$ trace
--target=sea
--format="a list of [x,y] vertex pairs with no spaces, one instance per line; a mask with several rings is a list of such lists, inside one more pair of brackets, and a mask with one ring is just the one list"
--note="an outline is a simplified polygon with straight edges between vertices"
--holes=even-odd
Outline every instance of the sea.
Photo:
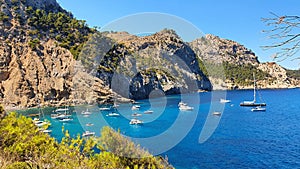
[[[182,169],[217,168],[300,168],[300,89],[297,88],[293,89],[260,90],[256,99],[267,103],[266,111],[258,112],[252,112],[250,107],[243,107],[239,106],[240,102],[253,99],[253,90],[217,91],[188,94],[166,96],[158,98],[152,98],[145,100],[140,100],[134,104],[119,104],[114,107],[111,105],[85,105],[72,107],[72,121],[63,123],[56,119],[51,119],[50,115],[54,109],[52,108],[44,108],[42,118],[48,119],[52,124],[49,129],[52,130],[51,136],[55,137],[59,142],[63,136],[62,129],[69,131],[72,137],[80,136],[85,130],[96,132],[96,136],[100,136],[100,131],[103,126],[109,126],[149,150],[152,154],[164,156],[175,168]],[[179,110],[178,105],[182,101],[194,109],[192,110]],[[142,125],[130,125],[129,121],[134,118],[144,121]],[[27,115],[38,112],[36,108],[31,110],[19,111],[23,114]],[[120,116],[115,117],[107,116],[113,112],[118,113]],[[220,103],[221,98],[232,101],[228,103]],[[132,110],[133,105],[140,105],[139,110]],[[88,115],[83,115],[82,111],[88,111],[93,114]],[[132,116],[133,112],[139,114],[136,118]],[[143,113],[148,110],[154,111],[149,114]],[[221,115],[214,115],[213,112],[219,112]],[[86,126],[87,122],[93,124],[92,126]],[[103,110],[104,107],[111,110]]]

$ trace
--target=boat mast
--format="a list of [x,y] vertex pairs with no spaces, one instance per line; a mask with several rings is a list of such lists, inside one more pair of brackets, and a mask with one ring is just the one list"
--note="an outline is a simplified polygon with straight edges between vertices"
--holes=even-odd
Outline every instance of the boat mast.
[[256,84],[255,73],[253,71],[254,83],[254,98],[253,102],[255,103],[256,101]]

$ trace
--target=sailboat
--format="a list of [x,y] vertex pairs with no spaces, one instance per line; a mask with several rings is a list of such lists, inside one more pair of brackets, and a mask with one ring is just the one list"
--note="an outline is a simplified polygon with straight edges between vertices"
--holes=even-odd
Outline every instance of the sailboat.
[[240,103],[240,106],[252,106],[250,107],[259,106],[266,106],[266,103],[260,103],[256,101],[256,82],[255,75],[253,72],[254,82],[253,97],[253,101],[244,101]]

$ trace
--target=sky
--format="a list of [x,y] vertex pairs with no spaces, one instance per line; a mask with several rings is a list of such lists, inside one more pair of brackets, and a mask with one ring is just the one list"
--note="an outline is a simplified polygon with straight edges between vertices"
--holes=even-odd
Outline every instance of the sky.
[[[148,12],[154,12],[163,13],[178,17],[192,24],[205,34],[212,34],[227,39],[236,41],[255,52],[260,62],[270,62],[274,60],[270,57],[280,49],[268,50],[263,50],[260,46],[270,45],[270,41],[267,39],[267,35],[261,31],[269,28],[261,21],[261,18],[272,17],[271,12],[275,13],[280,16],[285,15],[300,15],[300,0],[213,0],[146,0],[87,0],[81,1],[61,0],[57,0],[60,5],[66,10],[72,12],[77,19],[86,20],[88,25],[92,27],[96,26],[102,28],[112,22],[130,15]],[[291,61],[291,58],[277,63],[289,69],[300,69],[300,60]],[[296,54],[300,57],[300,53]]]

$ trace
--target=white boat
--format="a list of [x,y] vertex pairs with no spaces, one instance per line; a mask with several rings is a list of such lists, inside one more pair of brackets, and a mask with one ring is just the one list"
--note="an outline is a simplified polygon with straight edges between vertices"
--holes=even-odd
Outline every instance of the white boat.
[[53,131],[51,130],[42,130],[43,133],[51,133]]
[[95,134],[95,132],[87,131],[85,131],[82,135],[82,137],[94,136]]
[[68,112],[70,110],[67,108],[59,108],[54,111],[57,113]]
[[221,114],[221,112],[213,112],[212,114],[216,116],[220,116]]
[[88,108],[86,111],[82,111],[81,114],[84,115],[91,115],[93,113],[89,112]]
[[262,103],[256,102],[256,82],[255,75],[253,72],[254,81],[253,96],[253,101],[244,101],[240,103],[240,106],[252,106],[250,107],[257,106],[266,106],[266,103]]
[[47,121],[42,121],[37,118],[34,118],[33,120],[34,124],[38,127],[42,127],[46,125],[51,125],[51,123]]
[[132,106],[131,110],[139,110],[140,106],[139,105],[136,105]]
[[220,103],[230,103],[232,101],[230,100],[224,99],[220,99]]
[[51,118],[53,119],[57,119],[57,118],[59,114],[51,114]]
[[71,117],[71,115],[67,114],[59,114],[57,117],[57,119],[62,119]]
[[130,116],[137,117],[142,116],[142,114],[138,113],[134,113]]
[[51,118],[54,119],[59,119],[59,120],[71,117],[71,115],[67,114],[51,114]]
[[103,107],[98,109],[101,111],[108,111],[112,109],[107,107]]
[[87,123],[86,126],[93,126],[95,124],[91,123]]
[[154,112],[152,110],[148,110],[143,113],[145,114],[152,114]]
[[179,108],[181,106],[187,106],[187,104],[181,101],[178,103]]
[[70,112],[69,108],[65,107],[66,108],[59,108],[53,111],[55,113],[51,114],[51,118],[54,119],[59,119],[59,120],[70,117],[71,115],[70,116]]
[[48,122],[44,121],[37,121],[33,123],[38,127],[42,127],[46,125],[52,125]]
[[256,107],[251,109],[252,112],[257,111],[266,111],[266,108],[259,106]]
[[58,121],[63,122],[69,122],[74,120],[71,118],[65,118]]
[[113,112],[111,113],[110,113],[107,115],[106,116],[112,117],[116,117],[120,116],[120,114]]
[[179,108],[179,110],[184,111],[190,111],[194,109],[193,107],[185,105],[181,105]]
[[132,120],[128,123],[131,125],[139,125],[143,124],[143,121],[136,119],[130,119]]

